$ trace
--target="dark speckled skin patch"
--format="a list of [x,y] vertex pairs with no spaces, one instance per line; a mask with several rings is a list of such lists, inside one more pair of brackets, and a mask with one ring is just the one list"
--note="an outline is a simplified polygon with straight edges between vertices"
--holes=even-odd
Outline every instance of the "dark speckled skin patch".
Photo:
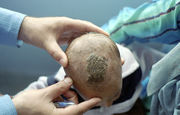
[[87,71],[89,75],[88,76],[88,81],[86,81],[90,84],[99,83],[99,82],[103,82],[105,78],[104,76],[106,72],[108,64],[107,63],[107,59],[105,57],[101,56],[98,56],[93,54],[89,56],[87,60]]

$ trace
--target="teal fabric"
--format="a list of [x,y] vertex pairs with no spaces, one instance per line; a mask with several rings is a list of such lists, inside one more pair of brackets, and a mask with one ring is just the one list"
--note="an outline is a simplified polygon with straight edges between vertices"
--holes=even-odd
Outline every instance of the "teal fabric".
[[137,41],[144,42],[157,42],[169,44],[177,44],[180,40],[180,36],[179,38],[180,32],[180,0],[160,0],[152,2],[146,3],[135,9],[127,7],[120,11],[118,16],[115,17],[110,20],[107,24],[103,25],[103,29],[109,33],[110,33],[111,37],[115,42],[128,44],[135,40]]
[[20,29],[21,24],[25,16],[26,15],[16,12],[12,11],[2,8],[0,8],[0,44],[4,44],[14,46],[19,45],[17,44],[22,45],[22,42],[18,42],[18,44],[17,43],[18,34]]
[[111,39],[119,43],[129,44],[134,41],[145,42],[156,42],[168,44],[172,44],[177,45],[174,49],[169,52],[164,58],[157,63],[158,64],[153,65],[152,71],[150,75],[150,79],[147,90],[148,95],[152,95],[151,115],[180,115],[180,102],[179,104],[180,98],[180,84],[179,80],[180,70],[180,14],[180,0],[155,0],[152,2],[145,3],[139,7],[135,9],[126,7],[119,12],[118,16],[114,17],[106,24],[101,27],[111,35]]
[[1,96],[0,99],[0,115],[17,115],[17,113],[14,105],[9,95],[4,95],[6,96]]
[[[130,43],[135,40],[137,40],[141,42],[157,42],[171,44],[178,44],[180,41],[180,9],[180,0],[159,0],[153,2],[145,3],[136,9],[130,8],[124,8],[117,16],[113,18],[106,24],[102,26],[103,29],[109,33],[110,33],[111,37],[115,42],[122,43]],[[164,75],[166,75],[161,72],[162,70],[163,72],[165,68],[164,68],[160,71],[152,72],[150,82],[154,85],[148,86],[148,95],[150,95],[156,91],[161,87],[167,83],[167,81],[163,83],[164,84],[159,83],[162,77],[159,77],[160,72]],[[178,56],[179,54],[180,56],[180,52],[177,51],[172,57],[176,57],[171,59],[174,61],[169,60],[167,64],[173,66],[166,66],[170,68],[171,68],[172,72],[171,72],[166,69],[169,73],[174,73],[166,80],[172,79],[175,77],[173,67],[174,69],[177,64],[180,64],[175,61],[179,59]],[[163,64],[157,64],[153,66],[154,70],[158,70],[162,67],[164,67],[165,61]],[[158,81],[156,80],[151,80],[153,76],[157,76]],[[155,86],[156,88],[158,84],[158,89],[154,88]],[[156,73],[159,74],[157,75],[152,75]],[[177,67],[175,70],[178,71]],[[167,57],[168,58],[170,59],[170,57]],[[170,77],[173,76],[172,78]],[[156,90],[154,91],[151,90]]]

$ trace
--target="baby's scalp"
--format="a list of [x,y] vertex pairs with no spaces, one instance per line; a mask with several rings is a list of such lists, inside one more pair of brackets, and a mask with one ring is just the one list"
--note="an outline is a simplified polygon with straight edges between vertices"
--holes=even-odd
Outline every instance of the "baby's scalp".
[[120,74],[119,78],[120,76],[121,78],[121,69],[120,54],[118,49],[114,42],[109,38],[106,36],[102,34],[96,33],[88,33],[77,38],[71,42],[66,51],[66,52],[68,59],[68,66],[65,68],[66,74],[72,78],[75,88],[81,92],[85,92],[85,94],[89,94],[90,93],[92,94],[99,91],[104,91],[104,88],[108,88],[108,84],[110,84],[110,82],[113,76],[113,74]]

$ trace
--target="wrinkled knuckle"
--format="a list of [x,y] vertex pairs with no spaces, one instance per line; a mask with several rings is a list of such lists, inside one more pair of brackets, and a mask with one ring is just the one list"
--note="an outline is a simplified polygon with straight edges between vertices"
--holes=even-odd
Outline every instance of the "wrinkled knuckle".
[[55,53],[55,51],[50,50],[49,52],[52,57],[54,57]]
[[60,60],[60,57],[59,57],[57,52],[55,51],[51,51],[50,54],[52,57],[58,61]]
[[50,51],[50,55],[55,58],[56,56],[56,52],[54,51]]

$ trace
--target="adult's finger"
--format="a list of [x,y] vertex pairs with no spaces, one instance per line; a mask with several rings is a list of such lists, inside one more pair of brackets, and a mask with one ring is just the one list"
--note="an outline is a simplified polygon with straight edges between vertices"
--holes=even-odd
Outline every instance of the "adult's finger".
[[91,32],[95,32],[105,34],[103,35],[109,36],[109,34],[99,27],[91,23],[91,22],[79,20],[74,20],[78,22],[74,23],[78,25],[76,26],[79,27],[79,31]]
[[66,54],[64,52],[60,47],[56,40],[49,42],[45,44],[45,48],[50,55],[64,67],[66,67],[68,62]]
[[72,79],[68,77],[67,76],[64,80],[50,86],[44,89],[43,89],[45,93],[46,93],[50,100],[53,100],[58,97],[65,92],[68,91],[72,84]]
[[92,98],[92,99],[85,101],[77,105],[71,106],[69,106],[69,110],[70,109],[73,111],[74,115],[78,115],[83,113],[87,111],[101,102],[101,99],[99,98]]

